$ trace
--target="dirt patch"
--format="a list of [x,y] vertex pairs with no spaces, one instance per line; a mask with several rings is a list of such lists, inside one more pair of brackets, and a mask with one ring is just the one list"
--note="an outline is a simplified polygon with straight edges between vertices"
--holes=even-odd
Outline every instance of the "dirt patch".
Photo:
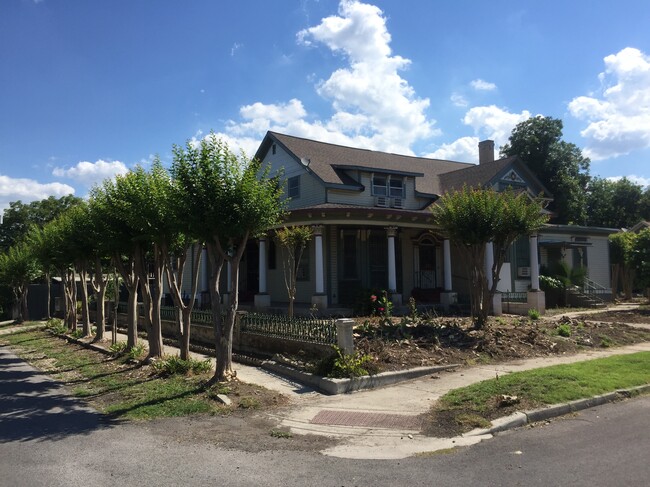
[[[508,316],[490,319],[489,325],[484,330],[474,330],[469,319],[432,318],[427,320],[393,319],[390,323],[376,319],[359,322],[355,330],[356,348],[372,356],[373,360],[381,371],[398,370],[422,366],[448,364],[453,363],[471,365],[483,363],[495,363],[528,358],[571,354],[590,349],[627,345],[650,340],[650,330],[639,329],[621,323],[622,319],[609,322],[597,321],[591,314],[579,319],[562,316],[551,319],[531,320],[527,318]],[[647,319],[646,311],[640,310],[636,312],[625,312],[625,319]],[[633,323],[642,321],[628,321]]]
[[580,317],[580,319],[597,321],[610,322],[627,323],[650,324],[650,308],[642,308],[634,310],[610,311],[605,311],[600,313],[584,315]]

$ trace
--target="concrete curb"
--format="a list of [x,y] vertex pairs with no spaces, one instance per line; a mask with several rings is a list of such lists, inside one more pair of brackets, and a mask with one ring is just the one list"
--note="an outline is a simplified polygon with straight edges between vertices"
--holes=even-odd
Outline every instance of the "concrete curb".
[[370,376],[365,376],[346,379],[338,379],[322,377],[308,373],[271,361],[266,361],[262,363],[262,368],[283,376],[285,376],[307,385],[318,389],[326,394],[335,395],[361,390],[380,387],[443,371],[457,368],[459,365],[455,364],[438,366],[422,367],[401,371],[394,371],[386,372]]
[[613,402],[643,393],[650,392],[650,384],[649,384],[626,389],[622,389],[609,393],[588,398],[581,399],[565,403],[553,405],[535,410],[513,413],[512,415],[496,419],[492,423],[491,428],[480,429],[476,429],[462,435],[463,437],[488,435],[515,428],[539,421],[543,421],[575,412]]

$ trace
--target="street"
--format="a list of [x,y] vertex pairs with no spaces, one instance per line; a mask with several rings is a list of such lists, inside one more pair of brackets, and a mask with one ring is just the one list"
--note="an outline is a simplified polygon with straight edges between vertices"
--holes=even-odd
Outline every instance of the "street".
[[[232,421],[222,417],[163,420],[147,423],[113,423],[69,396],[63,388],[16,357],[4,347],[0,349],[0,486],[207,485],[248,486],[252,485],[287,486],[323,485],[327,486],[432,485],[570,485],[574,486],[647,485],[650,472],[648,452],[650,448],[650,396],[645,396],[588,410],[547,424],[510,431],[474,446],[448,452],[439,452],[398,461],[340,459],[324,456],[314,451],[298,451],[287,444],[287,448],[267,450],[251,447],[234,448],[221,445],[218,436],[209,441],[204,436],[192,440],[191,428],[204,428],[208,423]],[[188,435],[176,436],[179,424],[188,431]]]

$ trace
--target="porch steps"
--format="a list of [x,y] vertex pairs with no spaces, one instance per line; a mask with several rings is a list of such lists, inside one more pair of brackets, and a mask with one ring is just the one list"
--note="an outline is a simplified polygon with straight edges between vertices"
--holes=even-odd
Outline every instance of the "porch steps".
[[566,296],[567,304],[573,307],[590,308],[595,309],[602,308],[606,308],[605,302],[596,295],[583,293],[583,292],[576,288],[571,288],[566,291]]

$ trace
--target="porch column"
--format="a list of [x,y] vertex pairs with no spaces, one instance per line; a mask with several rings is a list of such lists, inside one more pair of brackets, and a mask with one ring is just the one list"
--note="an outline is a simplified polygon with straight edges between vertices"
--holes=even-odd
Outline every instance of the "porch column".
[[451,258],[450,239],[443,239],[443,249],[444,291],[441,293],[440,298],[441,304],[445,310],[449,310],[450,306],[457,304],[457,293],[452,291],[452,279]]
[[231,262],[227,261],[226,265],[227,271],[227,275],[226,292],[222,296],[223,305],[227,306],[230,305],[231,299],[231,279],[232,271]]
[[447,292],[452,290],[452,280],[451,263],[451,259],[450,242],[448,238],[443,241],[443,261],[444,271],[444,291]]
[[527,295],[527,304],[529,308],[536,309],[541,313],[545,313],[545,293],[539,289],[539,274],[538,251],[538,235],[532,235],[529,237],[530,253],[531,285],[531,289]]
[[491,289],[493,283],[492,268],[494,264],[494,253],[493,242],[486,243],[485,256],[485,269],[487,280],[488,285],[488,289]]
[[312,297],[312,304],[319,309],[326,309],[328,304],[327,295],[325,292],[324,265],[323,238],[323,225],[316,225],[312,227],[314,236],[315,254],[315,293]]
[[395,238],[397,234],[397,227],[387,227],[386,229],[388,241],[387,243],[388,271],[388,291],[391,296],[391,301],[396,305],[401,305],[402,301],[402,296],[397,291],[396,266],[396,261]]
[[267,263],[266,240],[266,235],[259,238],[259,286],[258,293],[254,297],[254,304],[256,308],[266,308],[270,307],[271,298],[267,291]]
[[535,291],[539,290],[539,274],[538,251],[538,235],[532,235],[529,237],[530,253],[531,282],[531,290]]

